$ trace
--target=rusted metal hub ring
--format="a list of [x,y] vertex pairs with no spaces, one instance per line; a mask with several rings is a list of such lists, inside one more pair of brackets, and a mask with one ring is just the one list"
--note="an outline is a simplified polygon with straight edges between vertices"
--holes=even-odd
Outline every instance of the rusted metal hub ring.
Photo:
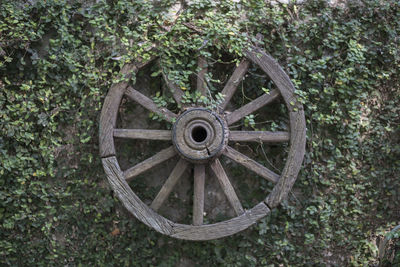
[[179,116],[173,126],[172,133],[172,141],[178,153],[184,158],[192,162],[199,163],[206,162],[220,155],[226,146],[228,139],[228,128],[224,119],[214,112],[204,108],[193,108],[186,111]]

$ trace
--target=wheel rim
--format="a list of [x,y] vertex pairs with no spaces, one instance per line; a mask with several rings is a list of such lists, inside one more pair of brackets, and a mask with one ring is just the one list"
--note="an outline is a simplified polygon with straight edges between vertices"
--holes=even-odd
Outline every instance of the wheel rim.
[[[252,47],[230,77],[222,92],[225,97],[216,113],[203,108],[191,108],[178,115],[164,108],[158,108],[153,101],[134,89],[125,82],[114,84],[110,89],[104,102],[100,120],[100,153],[107,178],[113,190],[124,205],[133,215],[147,225],[162,233],[176,238],[192,240],[209,240],[231,235],[247,228],[266,215],[282,201],[286,198],[296,179],[305,153],[306,130],[303,108],[294,95],[294,87],[287,75],[273,58],[259,48]],[[265,199],[248,211],[243,209],[234,189],[219,160],[222,155],[234,161],[269,181],[275,183],[273,190]],[[275,100],[281,95],[289,111],[290,132],[273,132],[229,131],[228,126]],[[162,205],[185,170],[192,164],[194,165],[193,225],[175,223],[158,214],[157,211]],[[228,140],[237,141],[251,141],[262,140],[268,142],[290,142],[290,147],[286,163],[281,174],[277,174],[237,151],[228,145]],[[166,120],[174,122],[173,131],[157,130],[116,129],[116,120],[119,107],[123,94],[152,112],[162,114]],[[277,89],[265,94],[231,113],[225,115],[223,112],[245,74],[250,62],[259,66],[275,84]],[[157,153],[148,159],[124,171],[120,168],[115,152],[114,137],[154,140],[170,140],[173,145]],[[203,224],[205,168],[208,164],[217,178],[222,189],[237,216],[229,220],[212,224]],[[150,206],[145,205],[127,183],[130,179],[179,154],[180,159]],[[177,104],[182,100],[182,91],[164,76]],[[122,74],[136,72],[147,63],[127,65],[121,70]],[[198,75],[197,89],[205,95],[204,76]],[[199,66],[204,66],[204,59],[199,59]]]

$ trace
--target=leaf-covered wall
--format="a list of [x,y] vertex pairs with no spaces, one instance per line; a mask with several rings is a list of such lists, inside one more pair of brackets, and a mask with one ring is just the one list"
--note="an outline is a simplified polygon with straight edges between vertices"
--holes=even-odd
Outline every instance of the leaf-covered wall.
[[[385,235],[400,222],[400,1],[363,0],[331,5],[321,0],[307,1],[301,4],[272,4],[262,0],[224,1],[199,0],[185,3],[177,16],[170,13],[175,1],[73,1],[57,0],[17,1],[5,0],[0,2],[0,259],[1,265],[22,266],[42,265],[157,266],[313,266],[364,266],[378,263],[378,247]],[[181,241],[158,234],[129,215],[112,193],[106,181],[98,153],[98,122],[103,99],[112,83],[121,79],[118,75],[120,68],[127,62],[156,55],[160,57],[162,69],[184,90],[190,91],[190,77],[196,70],[194,63],[199,55],[211,58],[229,54],[233,63],[240,60],[246,41],[253,41],[258,32],[264,36],[261,46],[278,60],[291,78],[304,105],[307,124],[307,145],[304,163],[289,199],[253,227],[232,237],[206,242]],[[385,264],[400,264],[399,239],[393,238],[386,248]],[[155,99],[162,105],[168,105],[168,96],[157,95]],[[156,67],[148,73],[155,78],[161,73]],[[151,50],[152,44],[158,44],[159,50]],[[218,90],[218,81],[210,79]],[[249,116],[246,124],[253,124]]]

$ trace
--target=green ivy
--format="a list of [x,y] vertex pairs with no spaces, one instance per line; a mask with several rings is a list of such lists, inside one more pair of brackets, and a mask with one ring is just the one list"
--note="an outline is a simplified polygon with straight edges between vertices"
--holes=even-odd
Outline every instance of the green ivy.
[[[161,266],[191,265],[206,266],[365,266],[378,264],[378,247],[386,235],[400,220],[400,80],[400,1],[365,0],[329,5],[328,1],[312,0],[300,5],[271,4],[261,0],[223,1],[199,0],[186,3],[177,19],[167,13],[176,1],[117,0],[83,1],[52,0],[20,1],[5,0],[0,2],[0,259],[1,265],[22,266],[74,265]],[[212,62],[225,63],[224,52],[232,56],[231,62],[239,62],[248,41],[257,43],[279,61],[289,75],[304,106],[307,120],[307,151],[303,167],[290,198],[255,226],[235,236],[207,242],[191,242],[172,239],[161,235],[129,216],[120,203],[110,192],[98,155],[98,119],[104,97],[112,83],[124,78],[117,75],[125,63],[141,58],[146,60],[156,54],[160,59],[159,68],[151,71],[155,79],[162,72],[186,91],[184,101],[215,106],[222,96],[202,99],[191,87],[190,77],[197,71],[197,56],[203,56]],[[385,265],[398,265],[400,240],[394,236],[386,250]],[[206,77],[209,91],[215,94],[220,91],[220,80],[209,73]],[[171,96],[160,93],[153,98],[162,106],[172,105]],[[248,126],[255,127],[257,115],[245,118]],[[259,95],[268,91],[268,87],[259,87],[255,93]],[[262,41],[254,39],[258,32],[263,35]],[[151,49],[153,44],[159,45],[157,50]]]

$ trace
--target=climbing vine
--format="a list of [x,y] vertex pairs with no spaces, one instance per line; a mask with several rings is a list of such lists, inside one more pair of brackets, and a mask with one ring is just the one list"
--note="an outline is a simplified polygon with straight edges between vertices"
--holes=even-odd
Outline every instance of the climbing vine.
[[[0,1],[0,261],[2,265],[157,265],[173,266],[177,265],[286,266],[326,265],[341,266],[363,266],[377,264],[379,260],[379,244],[400,221],[400,141],[400,3],[396,0],[365,0],[329,5],[328,1],[311,0],[301,4],[274,4],[260,0],[224,1],[189,1],[178,6],[176,1],[130,1],[126,0],[74,1],[58,0],[16,1]],[[165,74],[184,91],[184,101],[216,105],[220,98],[202,98],[192,89],[191,78],[198,70],[196,58],[201,55],[213,63],[238,63],[249,42],[260,46],[277,59],[289,75],[304,106],[307,120],[307,152],[301,173],[288,200],[252,228],[238,235],[220,240],[197,243],[176,240],[160,235],[129,216],[109,191],[98,155],[98,120],[102,102],[111,84],[122,79],[118,74],[124,64],[139,59],[159,58],[159,62],[150,72],[155,80]],[[385,265],[399,264],[400,242],[397,235],[393,235],[385,248]],[[208,88],[214,95],[221,90],[221,82],[215,71],[206,75]],[[153,96],[160,105],[171,105],[170,96],[161,92]],[[248,127],[258,127],[256,114],[244,120]],[[269,86],[257,87],[253,82],[255,94],[268,93]]]

